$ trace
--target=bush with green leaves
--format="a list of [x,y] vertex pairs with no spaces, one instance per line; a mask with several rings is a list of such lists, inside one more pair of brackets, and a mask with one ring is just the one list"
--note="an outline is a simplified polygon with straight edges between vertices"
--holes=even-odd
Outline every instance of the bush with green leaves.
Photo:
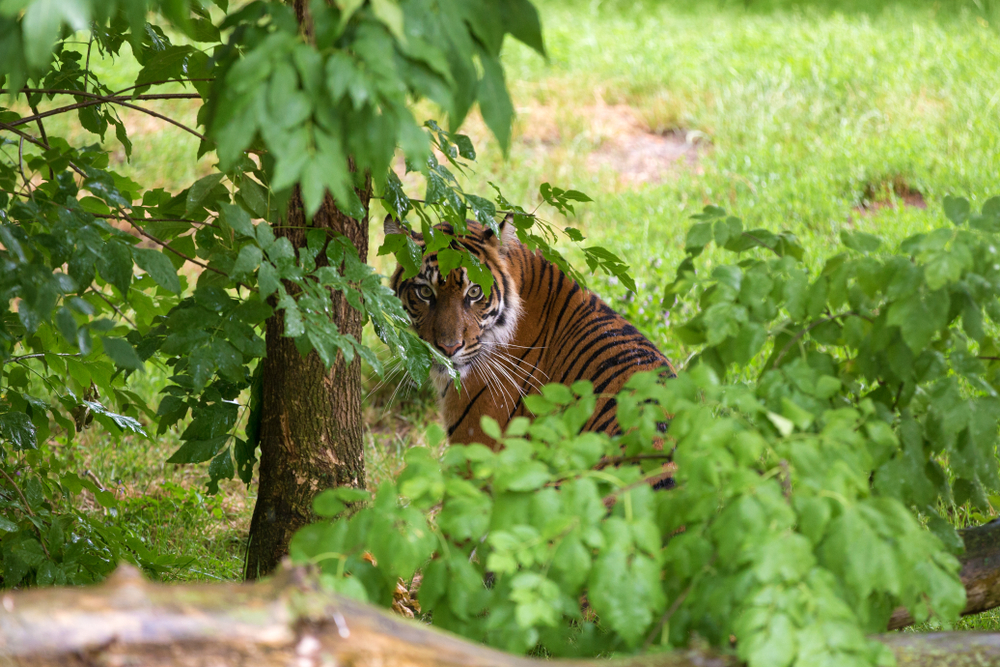
[[[597,655],[685,645],[695,636],[734,650],[753,667],[882,664],[892,657],[866,635],[884,631],[893,608],[903,604],[916,619],[950,623],[965,606],[965,591],[958,578],[960,540],[941,512],[968,502],[986,511],[988,494],[997,490],[1000,288],[1000,197],[973,214],[967,201],[949,198],[944,206],[951,225],[889,247],[874,235],[844,231],[841,251],[810,269],[793,234],[743,229],[741,221],[712,206],[698,216],[687,237],[687,256],[665,296],[668,309],[686,299],[697,314],[672,330],[700,351],[675,380],[636,375],[617,398],[623,436],[579,432],[595,405],[589,384],[551,385],[524,400],[537,418],[515,420],[502,435],[494,422],[483,427],[505,445],[498,453],[479,445],[450,447],[439,461],[423,448],[410,450],[403,474],[368,499],[362,491],[329,490],[316,498],[316,512],[332,518],[299,531],[291,546],[295,560],[317,564],[334,591],[389,605],[397,580],[421,575],[418,597],[422,611],[435,625],[517,653],[541,650],[550,655]],[[669,455],[676,467],[676,489],[655,492],[649,485]],[[711,269],[699,269],[712,242],[717,246]],[[726,252],[736,254],[733,264],[718,260]]]

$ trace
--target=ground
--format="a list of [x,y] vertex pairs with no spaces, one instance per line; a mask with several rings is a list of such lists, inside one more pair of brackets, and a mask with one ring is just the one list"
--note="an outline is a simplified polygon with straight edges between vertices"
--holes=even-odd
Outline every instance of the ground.
[[[590,283],[680,365],[690,353],[667,329],[684,314],[665,312],[660,303],[662,286],[673,279],[690,216],[709,203],[723,206],[752,226],[792,230],[803,242],[810,258],[823,258],[843,229],[861,229],[895,240],[942,223],[941,201],[946,194],[963,195],[977,204],[1000,192],[996,177],[1000,156],[1000,37],[993,16],[980,13],[973,4],[920,2],[839,4],[840,10],[755,3],[622,2],[539,1],[549,56],[545,60],[511,40],[505,48],[506,71],[518,115],[510,155],[503,156],[475,114],[463,126],[480,150],[479,167],[468,188],[488,195],[491,180],[512,200],[534,208],[542,182],[583,190],[595,200],[570,221],[542,208],[539,213],[558,226],[571,225],[628,260],[640,289],[635,296],[602,275]],[[233,482],[216,498],[203,495],[204,470],[164,464],[177,442],[175,433],[157,439],[112,441],[92,429],[70,447],[94,475],[127,499],[121,519],[134,522],[158,549],[197,556],[198,567],[176,572],[178,578],[231,578],[239,576],[244,540],[254,500],[253,491]],[[373,377],[367,411],[369,480],[372,485],[400,470],[402,451],[421,441],[434,413],[425,393],[401,391],[391,402],[395,379],[380,388]],[[211,170],[212,156],[195,161],[197,139],[135,112],[123,113],[136,147],[131,163],[121,153],[119,169],[176,192]],[[185,102],[149,106],[193,122],[195,109]],[[154,368],[135,388],[156,403],[153,388],[163,372]],[[105,62],[109,77],[127,87],[136,75]],[[985,615],[964,622],[969,627],[997,629],[997,617]],[[956,523],[984,519],[956,507]],[[381,243],[380,225],[373,224],[373,244]],[[429,118],[437,113],[423,104],[418,109]]]

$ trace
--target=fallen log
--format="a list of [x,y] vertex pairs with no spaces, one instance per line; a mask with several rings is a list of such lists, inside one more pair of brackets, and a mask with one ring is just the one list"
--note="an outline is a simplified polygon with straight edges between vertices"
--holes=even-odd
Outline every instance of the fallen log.
[[[965,551],[961,558],[962,567],[960,576],[966,590],[967,602],[962,614],[964,616],[983,612],[1000,606],[1000,518],[983,525],[959,531],[965,545]],[[899,607],[893,612],[888,625],[889,630],[899,629],[913,624],[914,620],[905,608]]]
[[[347,665],[351,667],[718,667],[735,667],[740,664],[735,657],[708,649],[694,649],[616,660],[546,661],[509,655],[462,639],[370,606],[321,591],[311,573],[299,568],[284,568],[272,580],[250,584],[237,583],[164,585],[147,582],[135,568],[123,565],[104,583],[93,587],[36,589],[0,595],[0,666],[139,665],[146,667],[272,666],[311,667]],[[896,653],[900,665],[919,667],[1000,663],[1000,634],[953,633],[931,634],[896,634],[876,636]]]

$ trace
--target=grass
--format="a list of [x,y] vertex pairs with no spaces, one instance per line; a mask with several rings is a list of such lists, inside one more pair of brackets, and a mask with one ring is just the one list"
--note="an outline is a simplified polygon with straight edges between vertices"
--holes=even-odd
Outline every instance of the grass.
[[[668,334],[668,322],[684,315],[664,313],[658,296],[683,254],[683,240],[691,215],[707,204],[720,204],[752,226],[793,230],[814,260],[829,254],[843,228],[875,232],[893,241],[942,224],[941,199],[955,193],[979,203],[1000,191],[996,178],[1000,155],[1000,40],[992,14],[977,13],[969,3],[830,2],[822,8],[786,2],[715,3],[539,1],[545,31],[548,61],[511,40],[504,51],[507,76],[518,113],[513,144],[505,159],[475,115],[464,126],[482,152],[469,189],[488,193],[487,179],[497,183],[509,198],[533,207],[541,182],[583,190],[595,199],[570,223],[629,261],[641,290],[634,299],[607,277],[594,277],[593,286],[677,361],[690,353]],[[174,434],[155,439],[113,441],[93,431],[74,446],[73,454],[124,497],[123,515],[158,549],[197,556],[199,567],[178,577],[237,578],[254,496],[234,482],[215,500],[198,493],[204,471],[163,463],[178,443]],[[434,412],[425,393],[391,404],[393,386],[377,388],[371,379],[372,394],[366,409],[368,471],[372,485],[399,472],[404,449],[423,439]],[[121,171],[177,192],[211,169],[211,156],[196,161],[197,139],[131,111],[126,114],[136,151],[130,164],[119,154]],[[642,148],[679,139],[689,162],[653,164],[653,178],[626,174]],[[997,630],[1000,617],[991,613],[963,620],[960,627]],[[193,122],[195,107],[185,103],[164,103],[154,107]],[[106,62],[105,71],[126,87],[136,74]],[[159,376],[153,373],[135,389],[153,401]],[[49,133],[77,132],[73,117],[49,123]],[[372,225],[373,244],[381,242],[379,225]]]

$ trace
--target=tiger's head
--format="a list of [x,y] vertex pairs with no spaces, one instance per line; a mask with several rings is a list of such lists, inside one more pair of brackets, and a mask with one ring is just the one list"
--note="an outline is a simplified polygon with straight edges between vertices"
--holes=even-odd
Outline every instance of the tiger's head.
[[[494,279],[488,296],[481,287],[471,281],[464,266],[443,275],[438,264],[438,251],[426,254],[417,275],[403,280],[403,267],[398,267],[392,278],[391,285],[407,311],[416,332],[450,360],[462,377],[475,367],[477,360],[509,342],[514,335],[521,312],[520,286],[516,282],[517,272],[511,270],[511,251],[520,246],[513,223],[509,217],[501,223],[499,236],[490,229],[472,221],[467,222],[468,232],[464,235],[456,235],[451,247],[457,249],[460,245],[488,268]],[[384,225],[385,234],[408,233],[422,249],[425,245],[424,235],[407,230],[387,216]],[[434,228],[452,235],[455,231],[450,224],[440,224]]]

